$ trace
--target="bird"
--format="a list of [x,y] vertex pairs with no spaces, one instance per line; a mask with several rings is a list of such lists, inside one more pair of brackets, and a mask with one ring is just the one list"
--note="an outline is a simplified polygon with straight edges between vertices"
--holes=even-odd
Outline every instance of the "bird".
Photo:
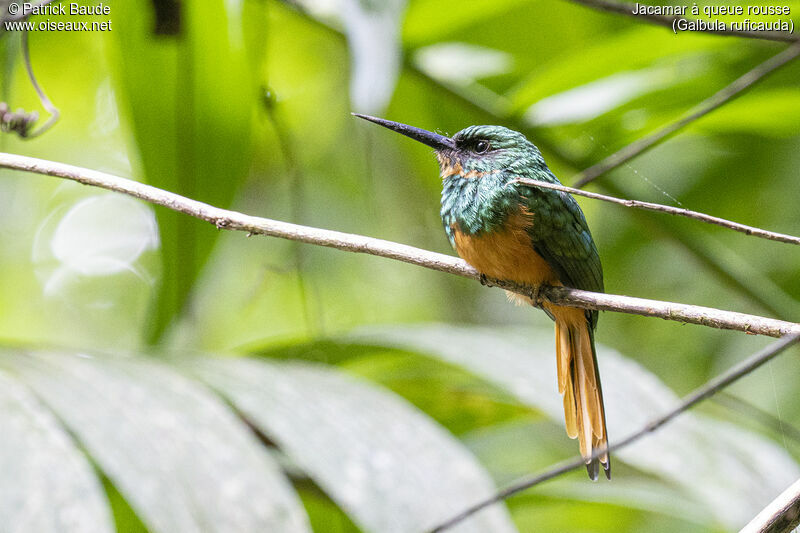
[[530,297],[508,291],[509,299],[541,308],[555,323],[558,388],[563,400],[566,431],[570,438],[577,439],[590,478],[596,481],[601,464],[607,478],[611,478],[605,412],[595,345],[598,311],[553,304],[538,297],[542,285],[563,286],[595,292],[604,292],[602,267],[598,251],[581,208],[569,193],[524,184],[516,180],[523,178],[561,184],[545,162],[540,150],[521,133],[497,125],[472,125],[449,137],[401,123],[353,112],[357,117],[380,125],[433,148],[439,164],[442,183],[441,216],[447,237],[458,255],[479,272],[484,284],[490,279],[505,280],[533,287]]

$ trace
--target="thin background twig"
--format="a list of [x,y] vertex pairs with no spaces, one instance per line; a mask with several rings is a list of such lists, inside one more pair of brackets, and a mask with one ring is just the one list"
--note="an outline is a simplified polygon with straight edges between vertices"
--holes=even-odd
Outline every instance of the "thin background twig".
[[48,130],[59,120],[60,112],[56,106],[51,101],[43,90],[34,74],[32,64],[30,59],[28,31],[24,31],[22,38],[22,48],[23,58],[27,73],[30,81],[35,90],[42,105],[50,115],[49,119],[43,125],[32,132],[27,134],[25,138],[30,139],[38,136],[44,133]]
[[[278,114],[275,101],[271,98],[271,94],[266,94],[264,101],[265,109],[276,136],[283,159],[289,184],[290,210],[290,215],[293,220],[300,221],[305,217],[305,177],[298,162],[298,158],[293,147],[289,132]],[[316,304],[320,298],[319,292],[312,282],[307,279],[308,275],[306,266],[307,260],[304,249],[297,243],[293,243],[294,266],[297,279],[297,285],[307,331],[311,337],[317,337],[324,333],[322,324],[321,311]]]
[[[40,85],[34,73],[30,56],[28,30],[22,30],[22,56],[28,77],[42,105],[50,115],[49,119],[40,127],[32,132],[28,131],[38,117],[37,113],[33,112],[25,114],[23,121],[15,128],[10,128],[4,123],[4,131],[16,131],[22,139],[34,138],[46,132],[59,120],[60,112],[48,97]],[[26,3],[17,3],[21,8],[21,12],[11,17],[8,13],[0,13],[0,20],[4,22],[11,22],[20,21],[31,16],[33,10],[47,5],[55,0],[42,0],[34,4]],[[29,6],[27,12],[25,6]]]
[[[684,412],[765,364],[800,339],[800,333],[785,337],[746,359],[722,374],[711,380],[687,396],[674,408],[623,439],[612,444],[606,449],[596,449],[591,458],[598,458],[607,452],[616,451],[629,445],[666,424]],[[483,509],[522,491],[581,467],[585,464],[584,459],[580,457],[560,463],[542,474],[517,482],[498,492],[492,497],[471,506],[452,518],[434,528],[430,533],[439,533],[452,527]]]
[[678,208],[655,203],[619,198],[586,191],[557,184],[522,178],[518,178],[511,182],[520,184],[551,189],[604,201],[624,206],[637,208],[680,216],[724,227],[728,229],[774,241],[800,245],[800,237],[770,231],[759,228],[738,223],[710,215],[682,208]]
[[652,133],[643,137],[612,154],[596,164],[573,176],[574,186],[579,189],[609,171],[623,164],[653,147],[690,124],[739,96],[745,91],[764,79],[766,76],[800,56],[800,42],[797,42],[752,69],[727,86],[686,112],[682,117]]

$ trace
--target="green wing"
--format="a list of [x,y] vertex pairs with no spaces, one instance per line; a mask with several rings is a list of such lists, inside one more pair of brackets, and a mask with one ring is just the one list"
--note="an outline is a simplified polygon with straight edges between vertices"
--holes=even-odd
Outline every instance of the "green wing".
[[[523,186],[519,188],[523,203],[533,214],[533,225],[529,231],[534,248],[556,272],[564,286],[595,292],[604,292],[602,268],[598,252],[582,211],[571,195],[559,191]],[[589,313],[592,325],[596,324],[597,312]],[[553,181],[554,177],[546,181]]]

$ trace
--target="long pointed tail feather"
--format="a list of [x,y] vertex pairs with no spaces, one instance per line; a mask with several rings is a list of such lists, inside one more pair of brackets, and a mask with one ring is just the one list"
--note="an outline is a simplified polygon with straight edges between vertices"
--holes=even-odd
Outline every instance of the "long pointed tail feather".
[[607,452],[597,458],[591,459],[592,454],[597,450],[607,447],[607,435],[603,401],[592,330],[581,312],[578,320],[573,313],[556,313],[556,340],[558,379],[559,391],[563,396],[566,430],[569,437],[578,439],[581,454],[586,460],[587,470],[591,479],[597,479],[601,463],[607,476],[610,480],[610,459]]

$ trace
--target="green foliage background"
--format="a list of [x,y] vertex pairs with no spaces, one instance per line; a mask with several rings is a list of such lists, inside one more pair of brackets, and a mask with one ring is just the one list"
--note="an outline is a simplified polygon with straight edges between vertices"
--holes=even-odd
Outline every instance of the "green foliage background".
[[[175,213],[51,178],[2,170],[0,176],[0,429],[11,437],[0,448],[2,471],[19,473],[0,481],[0,522],[29,531],[423,531],[521,475],[541,470],[578,449],[563,433],[554,381],[550,322],[542,313],[509,305],[499,290],[388,260],[230,233]],[[285,3],[271,0],[183,2],[179,34],[155,36],[153,2],[134,0],[111,4],[112,32],[30,33],[31,65],[62,116],[55,128],[33,141],[0,136],[0,149],[126,176],[215,205],[274,219],[368,235],[451,254],[438,217],[440,183],[430,149],[350,117],[350,111],[369,112],[447,134],[477,123],[500,123],[527,133],[566,185],[571,175],[671,120],[786,46],[767,41],[682,33],[558,0],[401,0]],[[460,531],[734,531],[800,473],[798,362],[795,349],[727,391],[763,411],[758,418],[730,400],[705,403],[672,440],[648,440],[616,461],[614,482],[591,484],[580,471],[520,495]],[[683,207],[786,233],[800,233],[800,65],[796,61],[670,140],[606,175],[591,190]],[[601,252],[608,292],[722,308],[798,321],[800,249],[711,227],[579,198]],[[604,383],[621,391],[608,413],[613,439],[665,411],[676,399],[769,342],[764,338],[604,312],[597,333]],[[19,33],[3,32],[0,100],[29,110],[41,107],[21,63]],[[352,470],[372,481],[353,489]]]

